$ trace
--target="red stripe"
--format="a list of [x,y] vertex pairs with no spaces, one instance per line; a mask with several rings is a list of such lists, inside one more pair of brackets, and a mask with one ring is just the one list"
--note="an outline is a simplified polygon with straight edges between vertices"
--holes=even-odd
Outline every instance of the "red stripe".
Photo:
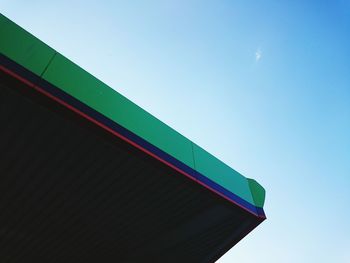
[[81,111],[71,105],[60,99],[31,82],[12,71],[8,69],[1,65],[0,66],[0,70],[10,75],[24,83],[33,88],[39,92],[52,99],[71,110],[88,120],[92,122],[130,144],[149,155],[155,158],[180,173],[184,175],[190,179],[198,183],[206,188],[238,206],[250,213],[256,216],[261,217],[257,214],[242,205],[234,201],[218,191],[198,180],[192,176],[165,160],[148,150],[124,136],[114,130],[103,124]]

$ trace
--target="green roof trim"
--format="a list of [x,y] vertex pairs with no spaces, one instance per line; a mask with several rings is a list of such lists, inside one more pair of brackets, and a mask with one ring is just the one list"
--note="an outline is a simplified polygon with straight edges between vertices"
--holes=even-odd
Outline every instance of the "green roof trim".
[[34,73],[40,76],[43,72],[47,66],[50,60],[53,56],[55,54],[55,50],[54,50],[41,41],[34,37],[23,29],[2,15],[0,15],[0,49],[2,53],[10,58],[19,64],[28,69]]
[[4,55],[80,101],[117,123],[201,174],[253,205],[262,208],[265,200],[265,189],[254,180],[246,178],[179,133],[162,122],[90,74],[5,17],[0,14],[0,51]]
[[68,93],[102,114],[116,122],[139,136],[194,169],[191,145],[191,141],[181,135],[132,102],[66,58],[59,54],[57,54],[52,61],[43,75],[44,79]]
[[197,145],[195,143],[193,146],[195,163],[197,171],[220,185],[225,187],[228,190],[234,193],[250,203],[255,205],[249,186],[249,184],[246,178],[230,167],[209,153]]
[[258,182],[253,179],[248,178],[247,180],[248,180],[250,191],[252,194],[255,206],[260,207],[262,208],[264,205],[266,191],[265,190]]

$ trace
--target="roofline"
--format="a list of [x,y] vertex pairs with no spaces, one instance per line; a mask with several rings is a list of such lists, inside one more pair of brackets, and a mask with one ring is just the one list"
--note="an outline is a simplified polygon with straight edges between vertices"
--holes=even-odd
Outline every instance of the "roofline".
[[[0,69],[18,79],[34,89],[73,111],[111,133],[160,161],[236,205],[262,219],[266,218],[263,209],[265,194],[263,187],[254,180],[246,178],[201,148],[122,96],[117,92],[98,80],[30,34],[3,16],[0,16],[0,36],[6,41],[0,42]],[[88,100],[81,94],[87,91],[81,86],[77,85],[71,87],[76,79],[72,79],[72,72],[66,72],[69,86],[59,84],[66,67],[72,69],[73,73],[78,72],[80,77],[87,78],[92,86],[89,96],[96,100],[99,94],[105,92],[108,96],[112,95],[127,105],[118,104],[125,110],[140,111],[137,116],[145,116],[150,119],[152,124],[158,125],[159,129],[152,132],[159,132],[159,137],[163,134],[171,140],[174,135],[174,141],[180,140],[186,147],[190,145],[190,153],[184,146],[179,153],[174,142],[167,145],[161,141],[145,137],[145,131],[121,122],[120,115],[114,114],[119,108],[114,105],[110,113]],[[30,52],[33,57],[33,51],[17,50],[13,48],[18,38],[22,39],[22,49],[31,44],[38,49],[34,53],[34,64],[33,58],[25,58],[25,52]],[[186,158],[189,152],[193,159],[189,162]],[[218,174],[225,176],[225,180],[220,180]],[[205,167],[205,162],[210,162],[210,167]],[[36,61],[43,61],[41,65]],[[40,59],[35,59],[37,55]]]

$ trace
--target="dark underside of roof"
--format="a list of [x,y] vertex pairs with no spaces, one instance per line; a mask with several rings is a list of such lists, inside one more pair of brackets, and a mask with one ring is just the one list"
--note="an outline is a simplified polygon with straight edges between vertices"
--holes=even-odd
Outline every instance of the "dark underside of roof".
[[210,191],[171,168],[50,99],[1,71],[0,82],[0,243],[0,262],[66,262],[83,263],[94,262],[214,262],[258,224],[261,220],[241,208]]

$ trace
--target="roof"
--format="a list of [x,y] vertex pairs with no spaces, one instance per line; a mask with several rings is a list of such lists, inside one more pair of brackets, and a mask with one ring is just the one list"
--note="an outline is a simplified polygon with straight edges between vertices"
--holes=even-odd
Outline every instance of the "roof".
[[[184,178],[178,180],[186,180],[199,187],[201,194],[204,191],[216,196],[214,199],[225,200],[238,209],[242,209],[256,219],[255,223],[249,228],[248,232],[265,218],[263,207],[265,198],[265,189],[254,180],[245,177],[203,149],[126,98],[38,39],[5,17],[0,15],[0,52],[0,69],[51,100],[79,116],[95,126],[101,128],[111,136],[147,155],[154,161],[166,166],[168,172],[173,171]],[[6,80],[4,86],[15,85],[10,80]],[[240,234],[239,238],[236,242],[245,235]],[[149,180],[145,175],[142,180]],[[48,136],[43,132],[42,137]],[[13,101],[18,99],[15,95]],[[38,110],[38,120],[40,114]],[[22,158],[32,158],[28,156]]]

